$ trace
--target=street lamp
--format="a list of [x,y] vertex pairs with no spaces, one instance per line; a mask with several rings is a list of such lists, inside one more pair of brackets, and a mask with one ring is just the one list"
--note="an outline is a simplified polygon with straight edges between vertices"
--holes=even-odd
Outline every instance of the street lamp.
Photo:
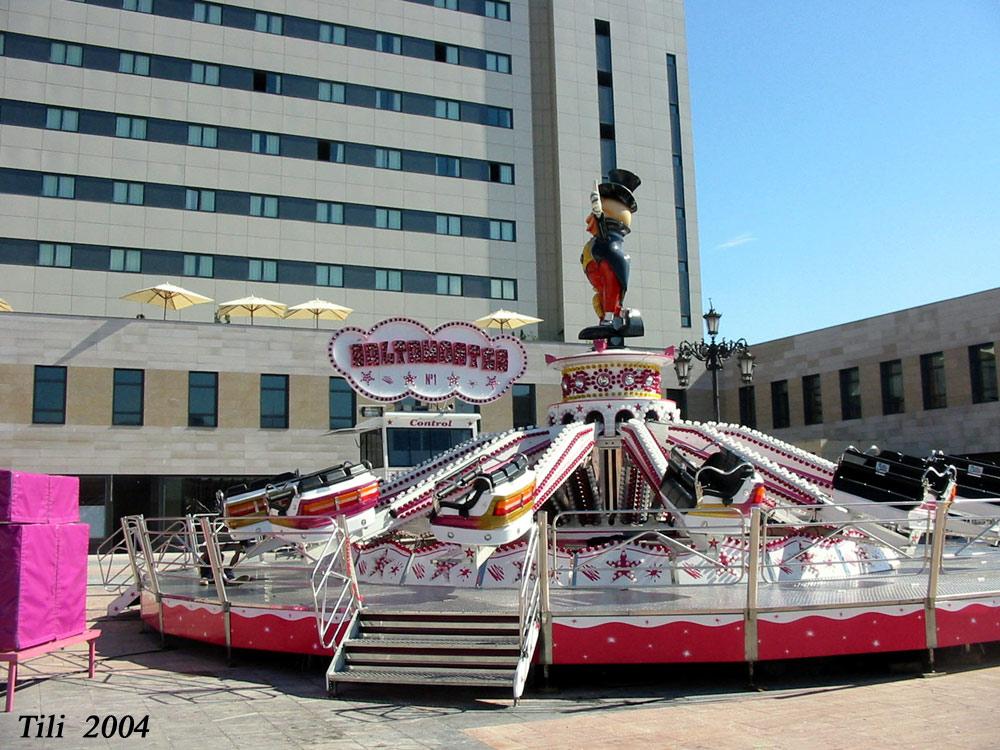
[[679,386],[684,389],[689,385],[692,359],[696,359],[705,363],[706,369],[711,371],[714,409],[716,422],[721,421],[720,398],[718,384],[718,372],[724,367],[724,362],[735,355],[738,359],[742,383],[748,384],[752,383],[755,360],[745,339],[741,338],[733,342],[723,339],[716,341],[722,314],[715,310],[710,301],[710,310],[703,316],[710,339],[707,343],[703,340],[694,342],[683,341],[678,346],[674,364]]

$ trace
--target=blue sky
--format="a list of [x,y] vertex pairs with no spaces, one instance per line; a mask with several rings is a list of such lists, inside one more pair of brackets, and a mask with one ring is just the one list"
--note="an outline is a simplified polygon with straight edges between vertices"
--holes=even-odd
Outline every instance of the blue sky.
[[1000,286],[1000,0],[759,0],[687,0],[686,9],[703,293],[722,313],[722,336],[762,341]]

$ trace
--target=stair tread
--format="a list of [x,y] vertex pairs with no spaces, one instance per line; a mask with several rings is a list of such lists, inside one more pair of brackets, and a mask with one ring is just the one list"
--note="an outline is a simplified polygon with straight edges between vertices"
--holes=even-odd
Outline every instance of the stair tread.
[[344,645],[348,647],[357,645],[362,647],[413,648],[444,649],[450,648],[461,649],[498,648],[504,649],[519,648],[519,640],[516,636],[491,638],[477,636],[457,639],[453,636],[435,636],[431,634],[421,634],[410,637],[394,634],[390,637],[378,633],[348,640]]
[[498,670],[494,669],[486,670],[434,669],[406,667],[380,667],[354,666],[340,672],[330,672],[327,677],[334,682],[362,682],[367,683],[461,685],[491,685],[499,687],[508,687],[513,683],[514,669]]

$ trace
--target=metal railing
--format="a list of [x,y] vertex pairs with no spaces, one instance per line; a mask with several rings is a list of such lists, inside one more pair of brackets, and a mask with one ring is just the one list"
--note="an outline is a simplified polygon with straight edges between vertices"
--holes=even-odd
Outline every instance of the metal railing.
[[519,656],[513,687],[515,704],[521,696],[533,656],[539,633],[541,614],[540,585],[542,566],[540,562],[539,525],[536,518],[530,528],[526,541],[522,565],[521,578],[518,594]]
[[355,573],[349,535],[347,531],[345,519],[341,516],[341,523],[327,540],[310,576],[310,582],[320,642],[326,648],[330,648],[341,641],[362,606],[362,600]]

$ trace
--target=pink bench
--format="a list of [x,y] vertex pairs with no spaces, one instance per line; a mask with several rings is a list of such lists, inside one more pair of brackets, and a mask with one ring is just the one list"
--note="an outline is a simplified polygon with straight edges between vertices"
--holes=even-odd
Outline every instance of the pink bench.
[[0,661],[8,661],[8,674],[5,712],[12,712],[16,685],[18,664],[33,658],[78,644],[86,642],[89,647],[89,660],[88,677],[93,678],[95,662],[95,642],[102,632],[96,629],[88,629],[79,634],[63,638],[20,650],[0,652]]

